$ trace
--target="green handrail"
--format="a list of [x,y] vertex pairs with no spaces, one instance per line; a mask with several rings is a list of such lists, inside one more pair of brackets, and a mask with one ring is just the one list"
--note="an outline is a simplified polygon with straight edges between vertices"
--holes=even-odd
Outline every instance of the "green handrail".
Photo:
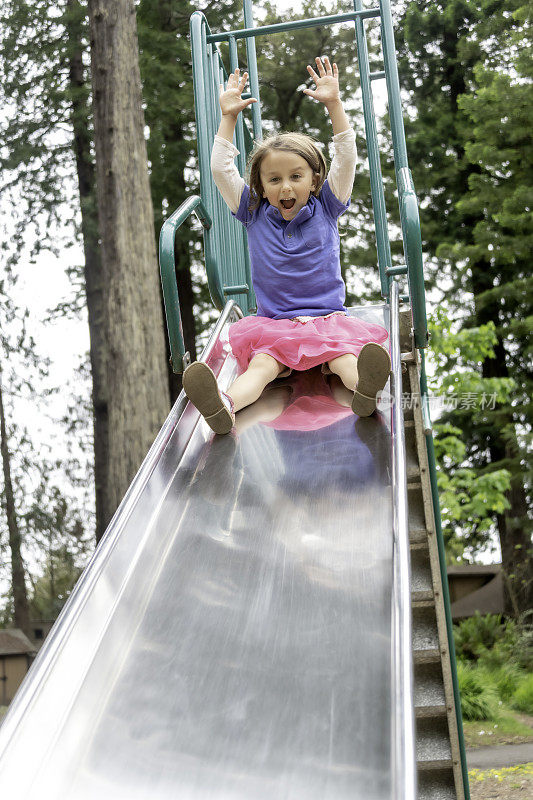
[[[355,20],[355,30],[359,70],[362,94],[364,120],[369,164],[371,193],[381,289],[381,293],[384,298],[389,298],[391,281],[389,276],[392,265],[392,259],[387,220],[387,216],[381,168],[372,90],[368,50],[364,21],[360,17]],[[359,13],[363,11],[362,0],[354,0],[354,8]]]
[[[190,26],[193,72],[193,82],[201,195],[203,204],[216,223],[212,229],[204,231],[204,249],[208,272],[208,286],[215,307],[222,309],[227,299],[226,287],[247,286],[247,291],[236,295],[234,299],[245,314],[255,311],[256,303],[251,280],[251,273],[246,231],[242,225],[234,219],[215,186],[210,168],[211,148],[221,115],[218,99],[219,87],[228,77],[216,45],[209,41],[211,33],[207,20],[202,12],[196,11],[191,15]],[[245,151],[250,149],[250,138],[241,113],[236,133],[237,145],[240,151],[239,164],[242,173],[244,169]],[[230,56],[233,67],[237,65],[235,41],[230,41]],[[216,270],[211,269],[216,263]]]
[[289,22],[251,28],[239,29],[227,32],[209,35],[207,38],[208,43],[214,43],[228,40],[230,36],[238,39],[274,34],[286,31],[314,27],[318,27],[331,24],[352,21],[358,18],[365,19],[378,17],[380,13],[379,8],[372,8],[346,13]]
[[393,148],[405,260],[408,268],[408,276],[415,343],[416,348],[427,348],[428,338],[423,268],[423,263],[418,204],[409,168],[401,104],[400,88],[391,11],[390,0],[380,0],[381,18],[381,35]]
[[427,326],[421,233],[417,198],[415,192],[410,171],[407,166],[398,170],[398,195],[403,242],[411,301],[415,346],[420,349],[427,347],[429,336]]
[[[176,232],[191,213],[195,213],[205,229],[211,228],[212,223],[211,219],[199,195],[194,195],[187,198],[162,226],[159,241],[159,253],[160,269],[167,326],[171,355],[171,364],[173,372],[177,374],[183,372],[189,360],[189,355],[185,351],[176,274],[175,253],[175,242]],[[212,270],[216,273],[215,265],[211,265]]]

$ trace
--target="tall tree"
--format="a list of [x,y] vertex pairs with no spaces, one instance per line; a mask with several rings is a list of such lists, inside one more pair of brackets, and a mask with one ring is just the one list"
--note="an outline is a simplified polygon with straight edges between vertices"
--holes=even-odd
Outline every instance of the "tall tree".
[[[95,475],[96,539],[101,537],[109,520],[107,456],[107,387],[105,381],[105,347],[103,320],[102,269],[99,255],[92,121],[88,64],[88,32],[86,3],[75,0],[36,0],[30,4],[22,0],[6,0],[0,13],[0,80],[4,111],[1,126],[3,145],[0,155],[0,168],[5,179],[2,188],[3,202],[11,205],[14,228],[14,238],[11,262],[16,263],[25,248],[32,258],[45,248],[57,253],[70,245],[80,231],[83,246],[84,266],[70,271],[76,294],[71,302],[60,306],[60,313],[73,313],[87,305],[92,376]],[[79,228],[76,220],[79,209],[81,222]],[[72,191],[77,182],[78,194]]]
[[[509,512],[497,514],[503,561],[507,569],[509,596],[516,612],[531,608],[533,601],[533,524],[530,514],[533,471],[531,465],[531,433],[533,422],[533,382],[531,333],[533,329],[533,281],[530,268],[530,255],[533,242],[533,95],[532,70],[533,38],[531,19],[533,4],[528,0],[512,14],[513,25],[499,37],[499,63],[495,66],[484,57],[475,67],[476,89],[458,98],[459,107],[466,114],[471,126],[465,149],[465,158],[472,168],[467,191],[457,205],[464,217],[476,219],[470,242],[460,242],[450,251],[453,261],[490,265],[490,278],[486,274],[472,275],[476,291],[476,316],[479,321],[494,319],[500,356],[503,362],[498,369],[484,361],[483,372],[490,375],[507,374],[515,381],[512,397],[487,420],[480,434],[489,442],[491,462],[504,464],[511,471],[511,483],[507,495]],[[498,439],[490,436],[496,424],[500,433]]]
[[8,439],[2,387],[2,370],[0,362],[0,447],[2,460],[3,478],[3,503],[5,511],[9,536],[9,548],[11,555],[11,584],[12,588],[15,626],[30,636],[30,629],[29,606],[25,578],[25,570],[22,555],[22,538],[15,503],[11,462],[11,454]]
[[[28,471],[26,463],[20,470],[21,454],[27,434],[14,424],[13,397],[31,397],[35,400],[33,383],[47,376],[48,361],[40,357],[36,349],[34,340],[27,330],[28,311],[19,309],[12,299],[11,294],[14,283],[8,272],[0,281],[0,449],[2,465],[0,484],[0,494],[3,516],[0,520],[0,532],[2,541],[6,533],[11,564],[11,592],[13,600],[13,617],[15,624],[27,634],[31,633],[25,568],[23,552],[24,542],[24,529],[21,512],[24,508],[20,488],[20,473]],[[12,444],[16,439],[17,447]],[[0,544],[4,548],[4,540]]]
[[82,571],[88,551],[87,531],[76,504],[55,483],[53,473],[44,466],[39,483],[32,495],[24,516],[27,538],[31,540],[31,548],[37,556],[38,572],[35,578],[30,575],[33,590],[29,599],[32,619],[53,620],[57,617]]
[[108,464],[112,492],[108,499],[111,511],[117,507],[169,410],[169,392],[166,372],[164,335],[146,150],[134,0],[90,0],[91,62],[97,177],[98,214],[105,293],[104,304],[104,321],[108,351],[106,362],[109,419]]
[[[502,72],[508,67],[512,49],[501,47],[509,30],[517,25],[511,14],[520,0],[454,0],[444,3],[419,1],[406,3],[398,36],[402,81],[409,91],[410,113],[407,124],[408,144],[415,184],[422,198],[421,213],[426,262],[433,282],[437,282],[455,318],[466,328],[495,324],[494,358],[486,354],[476,368],[483,379],[500,381],[512,377],[517,388],[518,408],[513,398],[486,409],[483,418],[477,418],[467,409],[458,408],[447,413],[445,420],[459,428],[467,445],[465,457],[469,465],[475,467],[480,476],[506,468],[511,474],[511,485],[507,494],[507,508],[494,516],[501,545],[504,570],[507,577],[507,610],[516,613],[531,607],[533,596],[533,561],[529,553],[531,538],[528,516],[527,480],[524,469],[525,459],[519,430],[526,422],[523,410],[528,368],[518,329],[509,323],[515,314],[522,316],[528,302],[518,283],[524,278],[523,265],[517,257],[504,264],[492,242],[485,238],[485,247],[479,247],[487,207],[472,201],[470,191],[488,176],[484,162],[487,152],[473,160],[467,149],[473,126],[463,99],[475,93],[481,68]],[[492,125],[502,125],[493,118]]]

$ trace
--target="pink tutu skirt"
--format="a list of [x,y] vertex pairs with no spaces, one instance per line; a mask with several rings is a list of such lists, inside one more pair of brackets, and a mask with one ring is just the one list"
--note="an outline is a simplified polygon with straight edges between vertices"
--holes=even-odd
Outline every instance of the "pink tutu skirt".
[[357,357],[364,344],[371,342],[382,344],[388,339],[388,331],[379,324],[371,323],[340,313],[335,313],[325,317],[316,317],[305,322],[288,319],[275,319],[259,316],[247,316],[229,326],[229,341],[240,370],[245,372],[251,359],[258,354],[268,354],[292,370],[304,371],[325,363],[341,355],[351,353]]

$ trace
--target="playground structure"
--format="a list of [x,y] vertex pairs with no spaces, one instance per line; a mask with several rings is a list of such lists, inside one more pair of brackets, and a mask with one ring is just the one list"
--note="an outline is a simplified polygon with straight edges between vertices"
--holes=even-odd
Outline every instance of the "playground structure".
[[[190,196],[162,227],[160,242],[160,263],[173,369],[180,373],[189,361],[183,343],[173,245],[178,227],[194,212],[202,222],[208,289],[221,314],[202,355],[226,389],[237,373],[227,340],[228,323],[256,309],[245,233],[219,196],[210,173],[210,151],[220,117],[218,86],[228,78],[217,44],[228,42],[230,72],[238,66],[238,39],[245,39],[251,95],[260,100],[255,37],[306,27],[354,22],[370,171],[382,304],[349,310],[389,329],[392,365],[389,407],[381,406],[381,418],[347,422],[345,442],[366,470],[350,477],[327,458],[307,496],[293,476],[306,452],[326,446],[316,431],[292,431],[289,437],[258,423],[236,437],[214,437],[182,394],[178,399],[0,728],[0,788],[17,787],[17,797],[92,797],[97,793],[116,798],[351,798],[407,800],[469,798],[425,370],[427,331],[418,207],[407,158],[389,0],[367,8],[358,0],[350,13],[254,28],[251,0],[244,0],[244,28],[213,34],[203,13],[195,12],[190,21],[201,194]],[[405,265],[392,265],[371,83],[386,80],[405,259]],[[254,140],[262,138],[260,101],[250,107],[251,131],[241,113],[235,136],[241,175]],[[384,71],[370,72],[364,20],[379,18]],[[321,376],[311,375],[307,383],[292,378],[295,396],[319,394]],[[408,335],[400,336],[400,302],[409,303],[411,323]],[[401,296],[399,281],[406,276],[408,292]],[[403,407],[406,393],[414,401]]]

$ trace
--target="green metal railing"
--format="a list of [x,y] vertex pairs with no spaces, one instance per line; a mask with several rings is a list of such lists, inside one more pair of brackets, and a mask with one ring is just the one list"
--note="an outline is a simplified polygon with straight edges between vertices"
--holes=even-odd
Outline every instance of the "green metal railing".
[[[234,218],[216,189],[211,175],[210,158],[213,140],[220,121],[219,84],[226,82],[228,76],[217,45],[222,41],[228,43],[230,72],[238,66],[237,40],[245,39],[251,93],[260,100],[255,47],[255,37],[287,31],[350,22],[354,23],[362,91],[366,138],[369,156],[371,190],[376,234],[381,291],[384,298],[389,299],[391,278],[407,273],[409,294],[402,298],[411,302],[415,345],[420,348],[427,345],[427,333],[420,228],[417,202],[408,165],[389,0],[380,0],[379,7],[363,8],[361,0],[354,0],[354,10],[347,13],[254,27],[251,0],[244,0],[244,28],[213,34],[202,12],[193,13],[190,24],[194,91],[198,139],[198,156],[202,205],[214,224],[204,227],[204,247],[209,291],[214,304],[219,310],[230,296],[245,314],[254,313],[255,305],[246,231]],[[393,266],[392,261],[371,83],[384,77],[387,84],[401,223],[404,245],[405,265]],[[245,175],[246,159],[255,141],[262,138],[260,102],[250,106],[253,136],[249,131],[243,113],[239,115],[235,133],[236,146],[240,152],[236,162],[241,175]],[[370,73],[365,20],[380,18],[384,67],[382,71]],[[175,295],[178,289],[171,286],[175,267],[167,252],[161,256],[162,282],[172,296],[168,306],[176,307]],[[174,341],[172,360],[176,370],[180,371],[184,353],[179,334],[169,336]],[[166,222],[175,235],[176,224],[174,216]]]
[[[175,238],[177,230],[190,215],[194,212],[206,230],[212,226],[211,219],[199,195],[194,195],[186,199],[181,205],[169,218],[162,227],[159,244],[159,257],[161,268],[161,277],[166,318],[171,354],[171,363],[174,372],[179,373],[186,367],[189,358],[185,348],[181,318],[176,274],[175,253]],[[206,262],[206,269],[212,272],[212,280],[216,283],[218,279],[218,272],[215,265],[211,262]]]
[[[414,344],[421,352],[422,364],[421,392],[443,584],[463,775],[465,796],[469,800],[468,781],[456,671],[436,476],[423,351],[428,341],[420,225],[417,200],[408,163],[390,1],[380,0],[371,8],[363,8],[363,0],[353,0],[353,12],[254,27],[252,0],[243,0],[244,28],[213,34],[204,15],[197,11],[191,16],[190,27],[201,195],[190,196],[165,223],[160,235],[160,264],[173,367],[175,372],[181,372],[187,360],[181,326],[174,254],[174,242],[177,229],[194,211],[202,222],[208,285],[213,304],[221,310],[228,299],[233,299],[245,314],[254,313],[255,306],[246,231],[233,217],[215,187],[210,170],[210,159],[213,140],[220,121],[219,84],[225,84],[228,76],[218,46],[222,41],[228,44],[230,72],[238,66],[237,40],[245,39],[251,95],[260,100],[255,41],[257,37],[288,31],[350,22],[354,23],[360,77],[381,290],[382,296],[390,301],[391,283],[395,276],[406,275],[409,293],[400,299],[410,303]],[[386,82],[405,264],[393,266],[372,89],[372,83],[384,78]],[[246,159],[255,141],[262,138],[261,110],[259,102],[251,105],[246,115],[251,115],[251,133],[243,115],[239,114],[234,141],[240,153],[236,160],[241,175],[245,175]],[[370,72],[365,20],[379,18],[384,70]]]

